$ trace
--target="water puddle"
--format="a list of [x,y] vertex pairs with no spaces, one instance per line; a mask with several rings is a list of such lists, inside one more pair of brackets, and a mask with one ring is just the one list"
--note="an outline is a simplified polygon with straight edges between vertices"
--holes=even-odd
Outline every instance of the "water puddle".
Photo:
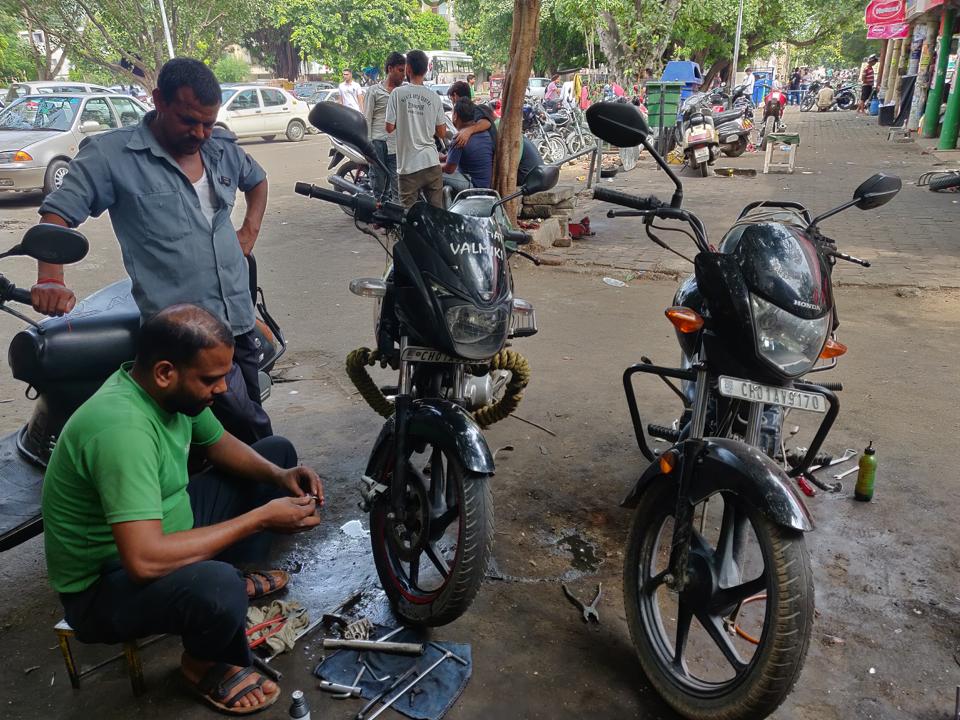
[[574,532],[561,538],[556,544],[557,548],[569,552],[572,557],[571,564],[574,569],[584,572],[591,572],[596,571],[601,561],[596,552],[594,545],[586,541],[578,533]]

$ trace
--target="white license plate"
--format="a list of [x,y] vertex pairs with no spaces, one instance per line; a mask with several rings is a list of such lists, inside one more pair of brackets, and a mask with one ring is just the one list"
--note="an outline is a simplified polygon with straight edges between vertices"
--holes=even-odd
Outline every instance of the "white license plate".
[[719,391],[722,396],[755,402],[782,406],[795,409],[820,413],[826,413],[828,404],[826,397],[821,394],[786,388],[767,386],[750,381],[726,376],[719,376]]
[[14,180],[9,178],[0,178],[0,187],[14,187]]
[[698,148],[694,150],[694,155],[696,160],[699,161],[707,160],[709,157],[709,153],[708,149],[704,148]]
[[403,351],[402,360],[409,362],[453,363],[463,363],[463,359],[453,357],[434,349],[423,347],[413,346],[409,346]]

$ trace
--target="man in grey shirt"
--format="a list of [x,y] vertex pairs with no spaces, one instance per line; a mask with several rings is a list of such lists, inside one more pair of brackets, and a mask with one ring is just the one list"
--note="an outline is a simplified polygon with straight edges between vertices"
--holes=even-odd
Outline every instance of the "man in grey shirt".
[[387,199],[395,201],[399,199],[397,168],[397,157],[396,134],[387,133],[385,125],[386,111],[391,92],[403,84],[405,69],[405,56],[398,52],[393,52],[387,57],[385,65],[386,78],[368,90],[364,108],[370,138],[380,160],[387,166],[389,173],[385,176],[381,169],[371,164],[370,171],[375,193],[378,199],[384,199],[387,188],[391,188]]
[[[255,314],[247,259],[257,239],[266,206],[268,190],[265,171],[236,144],[236,137],[214,126],[221,100],[220,86],[211,71],[200,61],[179,57],[163,65],[153,94],[156,110],[148,113],[140,124],[84,139],[60,189],[49,195],[40,207],[41,221],[72,227],[107,210],[120,245],[124,264],[132,283],[133,294],[144,319],[173,304],[190,303],[202,306],[230,327],[235,337],[234,365],[228,378],[229,389],[216,402],[213,409],[229,432],[249,443],[273,434],[270,421],[260,404],[258,368],[259,351],[253,333]],[[38,280],[31,290],[34,309],[46,315],[62,315],[74,308],[76,297],[65,285],[62,265],[38,264]],[[247,209],[242,226],[236,231],[230,219],[238,189],[245,194]]]
[[446,125],[440,96],[423,86],[423,80],[428,68],[428,58],[422,50],[410,50],[406,58],[406,73],[410,83],[395,89],[390,95],[386,113],[386,131],[397,136],[397,159],[399,178],[400,202],[407,207],[413,206],[422,191],[428,202],[437,207],[442,207],[442,175],[438,153],[433,137],[443,137],[446,132]]

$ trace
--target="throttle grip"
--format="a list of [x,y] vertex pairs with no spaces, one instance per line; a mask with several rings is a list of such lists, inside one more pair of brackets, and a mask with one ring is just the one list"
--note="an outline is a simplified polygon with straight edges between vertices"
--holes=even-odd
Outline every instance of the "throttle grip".
[[8,294],[8,299],[30,306],[32,306],[32,301],[31,292],[29,289],[13,287]]
[[594,188],[593,198],[599,200],[615,204],[641,211],[651,211],[656,210],[664,206],[664,203],[652,195],[646,197],[633,195],[619,191],[601,187]]

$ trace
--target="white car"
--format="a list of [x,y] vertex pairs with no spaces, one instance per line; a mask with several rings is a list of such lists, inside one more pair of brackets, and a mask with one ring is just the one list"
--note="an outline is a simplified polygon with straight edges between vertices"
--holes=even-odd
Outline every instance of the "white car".
[[13,83],[6,92],[5,101],[7,105],[17,99],[28,95],[45,94],[107,93],[112,92],[105,87],[89,83],[65,81],[36,81],[32,82]]
[[546,89],[550,82],[550,79],[545,77],[533,77],[528,80],[528,84],[526,93],[528,97],[542,100],[545,95]]
[[309,109],[307,102],[297,99],[289,93],[278,88],[249,85],[222,87],[222,103],[215,123],[241,137],[261,137],[265,140],[271,140],[281,133],[292,142],[302,141],[309,127],[308,117]]

